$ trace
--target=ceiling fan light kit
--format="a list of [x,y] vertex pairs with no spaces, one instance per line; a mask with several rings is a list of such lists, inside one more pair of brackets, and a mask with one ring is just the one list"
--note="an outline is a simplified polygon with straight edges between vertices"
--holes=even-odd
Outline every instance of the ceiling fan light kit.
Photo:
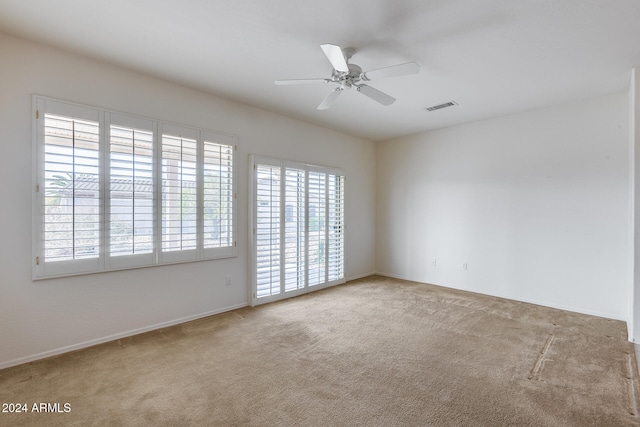
[[397,100],[393,97],[361,82],[368,82],[374,79],[393,77],[418,73],[421,67],[415,62],[410,62],[363,72],[361,67],[355,64],[350,64],[349,61],[355,53],[355,48],[344,48],[331,44],[322,44],[321,48],[333,67],[331,78],[292,79],[274,81],[275,85],[292,85],[301,84],[332,83],[340,85],[327,95],[316,109],[323,110],[330,108],[345,89],[355,87],[358,92],[385,106],[389,106]]

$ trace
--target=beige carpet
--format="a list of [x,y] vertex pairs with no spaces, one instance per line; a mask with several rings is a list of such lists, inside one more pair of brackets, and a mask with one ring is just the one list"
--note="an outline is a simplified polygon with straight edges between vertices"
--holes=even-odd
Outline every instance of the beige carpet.
[[247,308],[0,371],[0,402],[27,403],[31,412],[33,403],[59,403],[59,413],[0,413],[0,425],[100,425],[343,426],[616,426],[640,425],[637,409],[638,380],[633,345],[626,340],[625,323],[432,286],[372,276],[340,286],[253,309]]

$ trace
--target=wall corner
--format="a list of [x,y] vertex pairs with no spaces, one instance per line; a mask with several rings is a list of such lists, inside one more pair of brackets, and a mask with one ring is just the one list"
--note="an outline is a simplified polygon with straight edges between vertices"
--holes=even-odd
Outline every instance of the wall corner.
[[640,172],[636,169],[636,165],[640,165],[640,133],[637,126],[640,122],[640,68],[632,68],[629,89],[629,152],[630,172],[629,176],[630,186],[630,230],[629,235],[630,245],[629,249],[630,265],[629,269],[630,299],[628,330],[628,340],[634,342],[640,342],[638,335],[640,329],[640,251],[635,250],[640,247],[640,236],[635,232],[640,229],[640,187]]

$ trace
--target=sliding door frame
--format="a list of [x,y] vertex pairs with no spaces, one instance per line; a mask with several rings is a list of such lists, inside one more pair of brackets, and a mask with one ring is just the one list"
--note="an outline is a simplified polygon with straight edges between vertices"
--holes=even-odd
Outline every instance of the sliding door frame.
[[[248,236],[250,252],[249,269],[251,276],[251,285],[249,291],[249,303],[253,306],[299,295],[339,284],[345,283],[346,253],[345,202],[345,173],[340,169],[289,161],[251,154],[249,158],[249,228]],[[268,296],[258,296],[258,196],[258,166],[278,168],[280,178],[277,184],[269,188],[278,189],[278,229],[273,235],[277,235],[277,249],[274,253],[278,252],[278,263],[268,268],[275,268],[279,277],[279,292]],[[287,170],[304,171],[304,250],[304,275],[302,287],[287,291],[285,277],[287,271],[285,260],[287,215],[289,215],[285,201],[287,180]],[[323,203],[322,212],[314,211],[316,217],[321,219],[320,235],[324,253],[322,257],[324,268],[321,282],[310,286],[309,261],[311,259],[309,238],[310,232],[309,173],[324,174],[324,194],[320,199]],[[342,268],[340,273],[330,281],[330,234],[329,226],[330,216],[330,176],[335,176],[334,182],[340,179],[340,195],[339,208],[341,212],[339,230],[341,245]],[[322,267],[318,270],[322,273]]]

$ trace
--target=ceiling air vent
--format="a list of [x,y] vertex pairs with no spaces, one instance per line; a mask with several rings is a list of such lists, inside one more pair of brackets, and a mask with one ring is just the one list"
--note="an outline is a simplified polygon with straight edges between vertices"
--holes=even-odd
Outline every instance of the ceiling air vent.
[[453,106],[458,105],[455,101],[452,101],[433,106],[426,108],[427,111],[433,111],[438,110],[449,107]]

